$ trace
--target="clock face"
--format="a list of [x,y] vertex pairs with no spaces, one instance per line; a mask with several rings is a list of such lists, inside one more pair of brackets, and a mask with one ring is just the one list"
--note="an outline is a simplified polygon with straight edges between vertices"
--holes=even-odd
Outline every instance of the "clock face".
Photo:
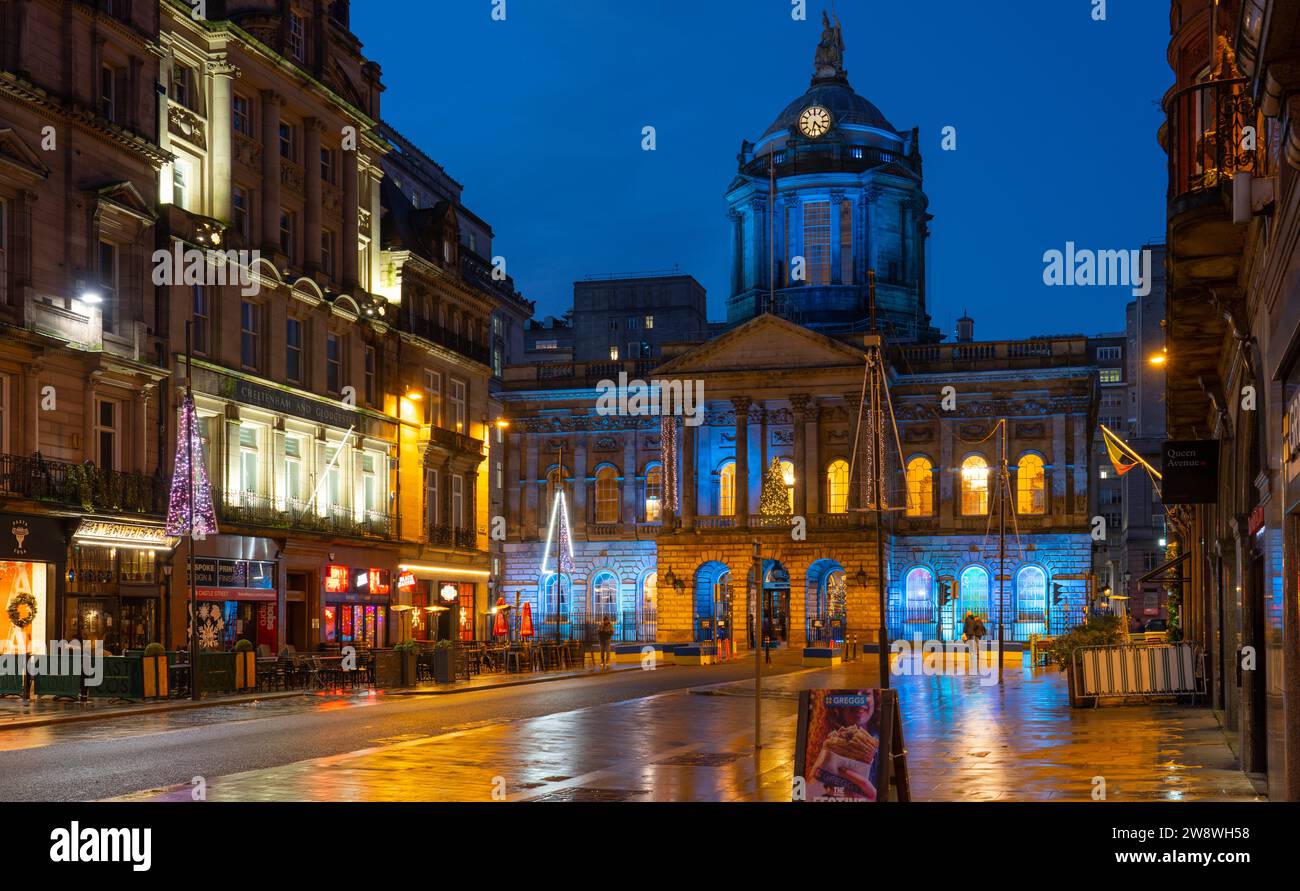
[[831,115],[825,108],[818,106],[812,106],[805,110],[800,117],[799,126],[802,133],[809,138],[818,138],[827,133],[831,125]]

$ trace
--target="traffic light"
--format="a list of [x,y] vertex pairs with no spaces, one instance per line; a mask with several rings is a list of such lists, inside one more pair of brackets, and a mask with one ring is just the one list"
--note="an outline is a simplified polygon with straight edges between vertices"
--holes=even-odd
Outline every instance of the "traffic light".
[[939,580],[940,605],[945,606],[952,601],[956,599],[952,591],[952,583],[944,580]]
[[1053,604],[1058,605],[1062,602],[1063,596],[1063,586],[1058,583],[1053,583]]

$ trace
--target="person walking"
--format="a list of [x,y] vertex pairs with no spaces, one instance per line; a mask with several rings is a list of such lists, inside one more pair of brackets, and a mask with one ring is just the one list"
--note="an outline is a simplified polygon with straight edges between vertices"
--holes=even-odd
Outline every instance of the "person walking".
[[962,641],[969,641],[974,638],[975,620],[974,614],[968,611],[963,618]]
[[987,629],[981,616],[977,615],[973,617],[973,627],[972,631],[973,637],[977,642],[982,642],[983,638],[987,635]]
[[597,633],[601,649],[601,664],[603,670],[609,668],[610,646],[611,641],[614,631],[612,621],[609,615],[605,615],[599,624]]

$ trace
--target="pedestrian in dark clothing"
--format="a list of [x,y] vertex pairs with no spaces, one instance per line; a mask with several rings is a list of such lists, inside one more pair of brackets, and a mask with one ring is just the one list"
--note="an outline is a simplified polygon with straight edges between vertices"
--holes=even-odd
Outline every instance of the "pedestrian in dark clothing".
[[610,650],[610,645],[614,630],[611,618],[607,615],[602,618],[597,633],[601,649],[601,662],[602,668],[608,668],[609,664]]
[[987,634],[987,629],[981,616],[975,616],[973,620],[973,636],[976,641],[981,641]]
[[975,622],[975,618],[973,614],[969,612],[964,616],[963,623],[962,640],[967,641],[974,638]]

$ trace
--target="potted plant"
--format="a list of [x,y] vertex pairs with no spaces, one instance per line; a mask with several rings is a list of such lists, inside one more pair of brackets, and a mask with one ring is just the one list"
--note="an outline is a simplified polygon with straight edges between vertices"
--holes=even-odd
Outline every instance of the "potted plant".
[[143,694],[145,698],[167,698],[169,694],[168,685],[168,666],[165,648],[161,644],[154,642],[146,645],[142,656]]
[[453,649],[453,642],[449,639],[437,641],[434,650],[434,674],[436,683],[450,683],[454,680]]
[[1092,697],[1080,697],[1077,693],[1078,679],[1074,662],[1075,651],[1085,647],[1114,646],[1123,642],[1125,636],[1118,615],[1100,615],[1062,635],[1053,639],[1047,650],[1049,661],[1057,665],[1060,670],[1066,672],[1071,706],[1080,707],[1092,705]]
[[248,689],[256,689],[256,659],[253,644],[245,638],[237,641],[234,648],[235,666],[235,686],[237,690]]
[[394,648],[399,656],[401,668],[401,686],[414,686],[417,679],[417,668],[418,644],[413,639],[396,644]]

